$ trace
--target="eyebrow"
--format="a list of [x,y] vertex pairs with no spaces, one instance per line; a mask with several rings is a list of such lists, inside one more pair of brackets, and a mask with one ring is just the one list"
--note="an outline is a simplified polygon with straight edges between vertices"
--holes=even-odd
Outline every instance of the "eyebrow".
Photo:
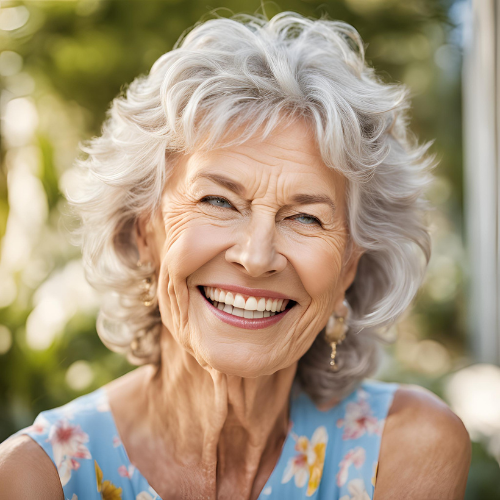
[[[243,196],[245,189],[243,185],[236,181],[229,179],[229,178],[219,174],[207,172],[198,172],[193,178],[191,182],[195,183],[198,179],[203,178],[207,179],[220,185],[241,196]],[[327,204],[335,213],[336,209],[336,206],[329,196],[321,194],[296,194],[291,198],[292,203],[300,205],[317,204]]]
[[296,204],[302,205],[315,204],[327,204],[335,213],[336,207],[333,201],[326,195],[297,194],[292,197],[292,202]]
[[208,172],[198,172],[193,178],[191,182],[194,183],[200,178],[204,178],[223,186],[235,193],[241,196],[244,194],[245,190],[244,186],[236,181],[234,181],[222,175]]

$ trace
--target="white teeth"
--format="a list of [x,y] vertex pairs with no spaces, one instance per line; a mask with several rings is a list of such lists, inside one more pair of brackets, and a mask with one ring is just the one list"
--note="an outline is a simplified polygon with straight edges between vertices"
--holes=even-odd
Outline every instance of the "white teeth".
[[256,311],[257,309],[257,301],[255,297],[249,297],[246,302],[244,307],[245,307],[246,310],[251,311]]
[[252,296],[248,297],[246,301],[243,295],[239,293],[234,294],[215,287],[203,287],[206,297],[212,301],[214,306],[223,311],[239,317],[243,317],[248,319],[268,317],[273,316],[277,313],[284,311],[289,303],[289,299],[273,299],[259,298]]
[[243,309],[245,308],[245,300],[241,294],[236,294],[235,298],[234,299],[234,307],[235,307]]
[[239,317],[243,317],[244,315],[244,310],[240,308],[234,307],[233,308],[232,315],[238,316]]

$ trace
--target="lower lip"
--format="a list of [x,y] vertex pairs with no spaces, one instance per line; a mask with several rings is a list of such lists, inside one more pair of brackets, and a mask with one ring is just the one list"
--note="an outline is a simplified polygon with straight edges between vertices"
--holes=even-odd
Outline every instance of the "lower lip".
[[273,316],[266,318],[250,319],[238,317],[218,309],[211,304],[201,291],[199,291],[212,313],[222,321],[233,326],[251,330],[264,329],[277,323],[288,313],[290,309],[286,309],[282,312]]

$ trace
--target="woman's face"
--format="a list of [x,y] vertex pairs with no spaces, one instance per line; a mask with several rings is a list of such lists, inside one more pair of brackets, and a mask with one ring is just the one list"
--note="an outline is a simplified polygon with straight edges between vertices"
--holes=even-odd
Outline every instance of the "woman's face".
[[255,139],[239,146],[185,155],[175,166],[162,198],[161,212],[145,227],[139,225],[139,248],[142,261],[153,260],[158,271],[158,302],[163,323],[175,340],[191,353],[201,365],[227,374],[248,377],[271,374],[296,362],[308,349],[334,310],[341,310],[344,293],[354,278],[358,259],[348,246],[345,204],[345,178],[324,165],[312,134],[302,121],[271,134],[265,141]]

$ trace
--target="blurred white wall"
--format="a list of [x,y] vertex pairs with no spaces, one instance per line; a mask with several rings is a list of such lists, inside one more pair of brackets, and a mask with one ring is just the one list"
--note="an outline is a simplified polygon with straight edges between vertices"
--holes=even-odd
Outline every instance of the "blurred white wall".
[[479,362],[500,364],[500,223],[500,93],[499,89],[500,73],[500,3],[495,0],[472,0],[470,12],[466,20],[464,48],[464,73],[463,77],[464,93],[465,173],[466,224],[469,255],[469,320],[472,350]]

